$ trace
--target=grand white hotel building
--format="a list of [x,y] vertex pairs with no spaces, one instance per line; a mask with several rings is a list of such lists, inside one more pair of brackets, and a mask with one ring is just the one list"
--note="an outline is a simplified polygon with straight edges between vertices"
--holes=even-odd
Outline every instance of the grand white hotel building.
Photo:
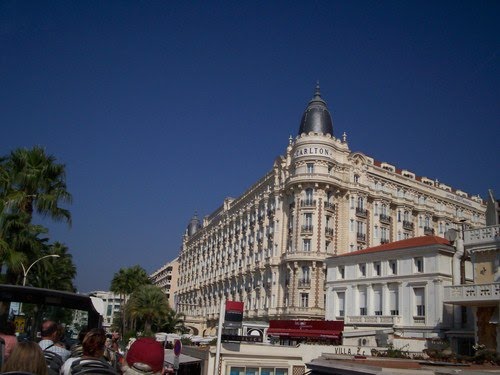
[[480,196],[472,196],[439,182],[350,150],[345,135],[339,138],[334,136],[331,116],[318,86],[302,117],[298,134],[295,139],[290,138],[285,153],[276,159],[273,168],[238,198],[227,198],[219,208],[201,221],[195,216],[188,225],[179,256],[179,282],[177,294],[177,310],[186,314],[188,324],[202,333],[213,333],[217,324],[220,303],[223,298],[244,302],[246,320],[293,319],[325,319],[325,259],[330,256],[403,239],[430,234],[442,236],[448,228],[456,228],[465,221],[469,227],[485,226],[485,206]]

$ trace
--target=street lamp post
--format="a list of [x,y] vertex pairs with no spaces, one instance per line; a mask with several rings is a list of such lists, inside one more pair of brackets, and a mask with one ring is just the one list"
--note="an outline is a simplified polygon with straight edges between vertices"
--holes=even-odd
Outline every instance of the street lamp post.
[[50,254],[52,255],[48,255],[41,257],[33,262],[30,266],[26,269],[23,263],[21,263],[21,264],[23,271],[24,276],[23,277],[23,286],[27,285],[26,284],[27,278],[28,273],[33,266],[35,264],[41,260],[47,258],[51,257],[55,258],[59,258],[61,256],[56,254]]

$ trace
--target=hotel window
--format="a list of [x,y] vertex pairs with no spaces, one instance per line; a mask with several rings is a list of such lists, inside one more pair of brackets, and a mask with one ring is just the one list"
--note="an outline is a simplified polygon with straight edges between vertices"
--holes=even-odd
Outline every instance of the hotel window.
[[425,315],[425,288],[419,287],[417,288],[413,288],[414,294],[414,312],[415,316],[422,317],[426,316]]
[[354,177],[354,183],[359,183],[359,175],[355,174]]
[[388,241],[388,228],[384,227],[381,227],[381,240],[384,241]]
[[410,221],[409,212],[410,211],[404,211],[403,220],[408,222]]
[[364,263],[360,264],[359,265],[359,273],[361,277],[365,277],[366,275],[366,264]]
[[311,240],[309,239],[304,239],[303,242],[303,251],[306,252],[310,252],[311,250]]
[[378,213],[378,203],[375,203],[374,206],[374,215],[378,215],[379,211]]
[[390,271],[392,275],[397,275],[398,273],[397,264],[397,260],[389,260],[389,265]]
[[423,258],[421,257],[417,257],[419,258],[414,258],[415,270],[415,272],[420,273],[424,272],[424,265]]
[[399,209],[397,212],[397,218],[398,222],[401,222],[401,212]]
[[358,197],[357,203],[357,205],[358,203],[357,208],[362,209],[364,208],[364,202],[363,197]]
[[310,205],[312,204],[313,200],[313,189],[309,188],[305,190],[306,198],[306,203]]
[[345,315],[345,292],[337,292],[337,313],[337,317],[344,317]]
[[366,305],[367,301],[367,296],[366,289],[360,289],[359,292],[359,303],[360,311],[359,315],[367,315],[367,309]]
[[381,276],[381,263],[379,262],[374,262],[373,266],[374,268],[374,275],[377,276]]
[[308,293],[301,293],[301,307],[305,308],[308,307]]
[[307,228],[312,228],[312,213],[307,213],[305,214],[304,215],[304,224],[306,227]]
[[303,284],[309,283],[310,281],[310,271],[308,266],[303,266],[302,269],[302,278],[301,280]]
[[338,279],[344,279],[345,277],[345,267],[343,266],[338,266]]
[[307,173],[311,174],[314,173],[314,164],[312,163],[307,163],[306,165]]
[[375,286],[373,289],[374,309],[374,314],[377,315],[382,315],[382,291],[380,286]]

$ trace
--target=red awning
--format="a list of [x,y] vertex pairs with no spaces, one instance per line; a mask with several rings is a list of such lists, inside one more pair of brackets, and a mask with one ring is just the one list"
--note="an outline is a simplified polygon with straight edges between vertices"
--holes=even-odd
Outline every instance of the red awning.
[[282,328],[270,328],[266,331],[268,335],[279,336],[292,337],[296,338],[307,337],[323,338],[338,339],[341,335],[341,331],[313,330],[294,329]]

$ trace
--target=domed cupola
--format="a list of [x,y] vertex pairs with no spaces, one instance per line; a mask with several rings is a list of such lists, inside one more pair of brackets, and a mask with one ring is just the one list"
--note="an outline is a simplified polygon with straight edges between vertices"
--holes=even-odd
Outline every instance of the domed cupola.
[[197,213],[195,213],[195,214],[190,221],[187,227],[187,235],[190,236],[194,235],[201,227],[201,224],[199,219],[198,218]]
[[333,122],[325,101],[321,97],[319,83],[317,83],[314,96],[308,105],[302,117],[298,134],[313,132],[333,135]]

